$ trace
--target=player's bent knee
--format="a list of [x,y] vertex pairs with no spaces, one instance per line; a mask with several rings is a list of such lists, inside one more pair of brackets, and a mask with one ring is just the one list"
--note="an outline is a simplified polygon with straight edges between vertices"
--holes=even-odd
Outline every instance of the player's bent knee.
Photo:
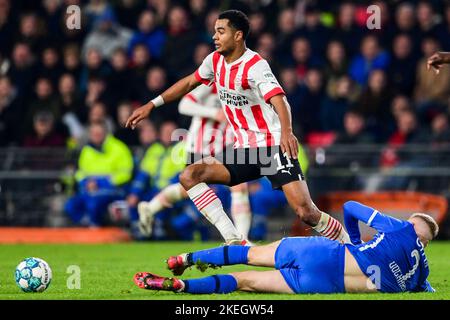
[[204,182],[203,180],[204,172],[204,166],[199,164],[192,164],[194,165],[190,165],[184,169],[180,175],[180,181],[181,185],[186,189],[184,190],[188,190],[199,183]]
[[242,291],[246,291],[255,292],[256,290],[256,284],[254,280],[248,277],[248,273],[246,272],[238,272],[236,273],[231,273],[232,276],[236,279],[237,283],[237,289]]
[[318,219],[320,219],[320,211],[315,207],[316,206],[304,204],[306,205],[300,205],[296,206],[295,210],[296,214],[300,217],[302,221],[308,224],[312,225],[316,224]]

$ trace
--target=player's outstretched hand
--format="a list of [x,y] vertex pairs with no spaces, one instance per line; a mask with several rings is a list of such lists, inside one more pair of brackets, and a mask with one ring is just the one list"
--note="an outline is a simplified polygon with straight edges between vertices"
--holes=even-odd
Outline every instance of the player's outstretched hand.
[[290,132],[284,133],[281,134],[280,146],[283,153],[284,155],[286,152],[289,158],[297,159],[298,151],[298,141],[294,134],[293,134],[291,130]]
[[437,52],[427,59],[427,69],[430,71],[432,67],[435,71],[437,75],[438,74],[443,64],[450,63],[450,53],[448,52]]
[[135,129],[138,123],[144,119],[149,116],[150,113],[153,108],[153,105],[150,101],[150,103],[140,107],[134,111],[131,115],[127,120],[125,126],[127,128]]

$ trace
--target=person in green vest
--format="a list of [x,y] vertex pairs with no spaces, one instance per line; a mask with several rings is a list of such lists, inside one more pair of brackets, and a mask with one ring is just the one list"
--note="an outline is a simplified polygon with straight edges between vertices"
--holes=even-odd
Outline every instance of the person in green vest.
[[[136,239],[141,239],[145,238],[140,234],[138,223],[139,219],[137,208],[139,201],[149,201],[164,188],[173,183],[174,179],[177,179],[178,175],[186,166],[186,154],[183,142],[172,141],[172,134],[178,127],[172,122],[164,122],[160,128],[159,140],[150,144],[146,150],[144,156],[140,162],[138,171],[133,180],[127,198],[127,202],[129,207],[132,236]],[[159,228],[155,235],[156,238],[164,238],[164,232],[162,225],[165,215],[163,211],[159,217],[155,217],[155,223]]]
[[89,143],[82,148],[78,161],[78,169],[75,175],[78,187],[78,193],[70,198],[65,205],[65,211],[74,223],[92,226],[101,226],[104,222],[105,214],[110,203],[117,200],[124,199],[127,187],[132,177],[133,169],[133,157],[131,151],[124,143],[108,133],[105,123],[101,122],[94,122],[89,127]]

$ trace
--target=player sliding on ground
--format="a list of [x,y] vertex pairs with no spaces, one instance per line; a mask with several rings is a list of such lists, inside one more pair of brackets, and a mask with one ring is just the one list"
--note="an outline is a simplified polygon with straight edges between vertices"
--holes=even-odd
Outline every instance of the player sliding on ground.
[[[217,275],[198,279],[181,280],[176,278],[161,277],[147,272],[136,273],[134,280],[139,287],[146,289],[203,294],[214,293],[228,293],[238,290],[256,292],[289,293],[398,292],[418,292],[422,291],[435,292],[427,280],[429,272],[428,264],[424,249],[427,245],[438,233],[438,226],[431,216],[421,213],[415,213],[406,221],[395,219],[357,202],[349,201],[344,204],[344,218],[346,227],[349,232],[352,244],[344,244],[321,237],[298,237],[286,238],[268,245],[251,247],[243,246],[226,246],[170,257],[167,261],[168,266],[175,275],[181,275],[185,269],[195,264],[217,266],[244,264],[255,266],[272,267],[277,270],[265,271],[248,271]],[[361,242],[358,220],[379,231],[368,243]]]
[[180,183],[199,210],[220,232],[226,243],[243,244],[247,242],[234,226],[223,209],[221,202],[207,183],[233,186],[265,176],[270,180],[274,189],[282,188],[289,204],[300,218],[314,229],[326,237],[343,242],[349,241],[348,235],[338,221],[318,209],[312,201],[297,158],[298,150],[298,142],[292,131],[292,122],[290,108],[284,92],[267,63],[260,55],[246,47],[245,40],[249,32],[249,20],[241,11],[231,10],[220,14],[215,24],[214,40],[216,51],[207,56],[196,72],[178,81],[159,96],[133,112],[125,126],[133,128],[155,108],[180,98],[202,83],[208,85],[215,84],[222,107],[236,137],[234,149],[228,150],[202,163],[198,163],[187,166],[180,176]]

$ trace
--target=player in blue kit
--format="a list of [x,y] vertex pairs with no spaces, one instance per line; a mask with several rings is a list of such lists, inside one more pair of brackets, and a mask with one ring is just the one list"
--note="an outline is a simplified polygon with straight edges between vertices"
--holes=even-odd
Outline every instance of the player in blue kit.
[[[162,277],[146,272],[137,273],[133,279],[139,287],[146,289],[203,294],[212,293],[229,293],[237,290],[257,292],[292,293],[333,293],[356,292],[435,292],[427,280],[429,272],[428,264],[424,249],[438,233],[438,225],[431,216],[421,213],[414,213],[406,222],[381,213],[374,209],[357,202],[349,201],[344,204],[344,222],[353,244],[345,244],[322,237],[288,237],[268,245],[251,247],[239,246],[224,246],[170,257],[167,261],[169,269],[176,275],[181,275],[185,269],[193,265],[216,266],[242,264],[276,268],[269,271],[247,271],[218,275],[197,279],[182,280],[175,278]],[[379,231],[368,243],[361,242],[358,220]]]

